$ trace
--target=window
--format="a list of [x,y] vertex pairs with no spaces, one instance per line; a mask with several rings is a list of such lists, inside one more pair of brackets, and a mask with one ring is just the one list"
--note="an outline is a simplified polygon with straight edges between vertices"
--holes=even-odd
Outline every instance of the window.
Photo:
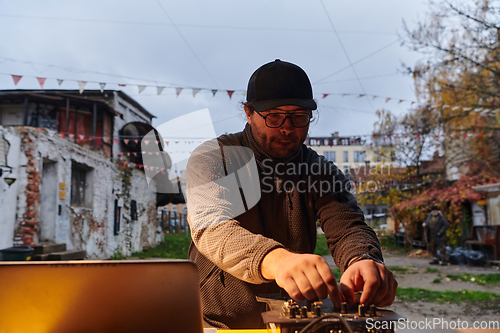
[[343,166],[343,168],[344,174],[348,175],[350,171],[350,168],[347,164],[346,166]]
[[335,162],[336,160],[335,151],[326,151],[324,152],[324,156],[328,161]]
[[73,162],[72,166],[71,175],[71,205],[79,207],[92,207],[92,196],[91,187],[92,169],[81,164]]
[[365,160],[365,151],[354,151],[354,162],[364,162]]
[[344,163],[348,162],[348,151],[343,151],[343,161]]

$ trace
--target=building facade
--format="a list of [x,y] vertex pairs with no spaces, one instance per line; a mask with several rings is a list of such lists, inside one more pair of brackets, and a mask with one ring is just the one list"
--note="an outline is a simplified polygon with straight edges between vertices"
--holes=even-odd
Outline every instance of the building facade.
[[122,91],[85,91],[82,95],[78,91],[58,90],[10,90],[0,92],[0,164],[4,177],[15,174],[16,181],[10,186],[0,180],[0,249],[18,245],[33,246],[41,242],[64,243],[68,249],[85,250],[88,258],[107,258],[115,253],[128,254],[159,243],[164,239],[156,219],[156,193],[149,188],[143,170],[135,164],[127,163],[131,156],[131,142],[137,148],[133,153],[135,159],[140,158],[140,142],[142,133],[138,132],[131,136],[124,136],[123,129],[126,125],[138,123],[150,130],[153,116]]

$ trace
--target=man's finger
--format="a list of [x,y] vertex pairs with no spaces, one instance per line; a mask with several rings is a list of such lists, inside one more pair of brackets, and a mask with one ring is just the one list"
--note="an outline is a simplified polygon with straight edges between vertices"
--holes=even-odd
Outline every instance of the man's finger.
[[356,301],[356,297],[354,292],[355,288],[354,284],[349,280],[345,280],[347,281],[342,281],[340,284],[340,289],[345,300],[351,308],[355,305]]
[[367,304],[365,305],[371,304],[373,299],[376,295],[381,284],[381,282],[378,270],[375,267],[376,273],[372,274],[365,274],[363,278],[364,278],[363,292],[360,299],[360,304]]
[[282,282],[277,284],[284,289],[292,299],[299,302],[304,300],[304,297],[300,291],[294,279],[290,277],[286,277],[288,278],[282,279],[284,280],[279,282]]
[[302,272],[301,272],[297,274],[294,274],[293,278],[302,296],[309,300],[316,300],[317,296],[313,287],[310,282],[308,277]]

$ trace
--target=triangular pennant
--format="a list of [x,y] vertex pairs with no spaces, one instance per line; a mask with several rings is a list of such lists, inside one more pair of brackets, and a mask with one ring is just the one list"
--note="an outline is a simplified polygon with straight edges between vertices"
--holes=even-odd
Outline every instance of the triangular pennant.
[[202,90],[198,88],[193,88],[192,91],[193,97],[195,97],[197,93],[198,93]]
[[405,100],[399,100],[398,104],[403,102]]
[[217,92],[216,88],[215,90],[214,88],[212,91],[213,96],[215,96]]
[[58,85],[61,86],[64,80],[60,79],[57,79]]
[[11,75],[13,79],[15,85],[16,87],[18,83],[22,77],[23,76],[17,75]]
[[242,94],[245,98],[247,95],[247,91],[243,91]]
[[74,134],[69,134],[69,138],[72,139],[74,139]]
[[176,95],[179,96],[179,95],[183,89],[184,88],[176,88]]
[[79,90],[80,94],[82,94],[84,90],[84,88],[87,82],[85,81],[78,81]]
[[391,98],[386,98],[385,102],[387,103],[387,102],[391,100]]
[[35,79],[37,79],[39,83],[42,90],[43,90],[43,86],[46,79],[47,78],[42,78],[38,77]]
[[60,133],[60,137],[63,138],[64,138],[64,133]]
[[157,89],[157,94],[160,95],[164,89],[166,87],[162,87],[158,86]]
[[148,145],[150,141],[148,140],[144,140],[145,144]]
[[106,83],[99,83],[101,93],[103,93],[104,89],[105,89]]
[[364,94],[359,94],[358,98],[364,97],[366,95]]
[[169,141],[165,141],[165,144],[168,146],[169,145]]
[[327,93],[323,94],[323,99],[327,97],[327,96],[330,94]]
[[134,141],[137,145],[138,141],[138,140],[134,140]]
[[232,96],[234,92],[235,91],[230,90],[227,90],[227,95],[228,93],[230,100]]
[[122,87],[126,87],[126,84],[118,84],[118,86]]
[[125,139],[123,140],[126,145],[128,144],[129,140],[130,139]]
[[147,87],[143,85],[139,85],[138,88],[139,94],[143,91],[145,91],[143,90]]
[[118,141],[118,139],[114,139],[114,143],[117,144],[118,144],[119,139]]
[[85,137],[84,135],[78,135],[78,137],[79,137],[81,141],[83,141]]

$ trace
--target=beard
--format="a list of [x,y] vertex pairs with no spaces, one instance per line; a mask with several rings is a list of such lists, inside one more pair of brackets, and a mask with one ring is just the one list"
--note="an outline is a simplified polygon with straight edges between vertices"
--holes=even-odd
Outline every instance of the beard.
[[267,154],[274,158],[284,159],[288,158],[292,156],[298,151],[305,139],[307,134],[307,129],[302,136],[298,135],[299,134],[293,132],[287,135],[285,135],[279,132],[275,135],[270,134],[262,132],[255,126],[251,126],[253,136],[259,144]]

